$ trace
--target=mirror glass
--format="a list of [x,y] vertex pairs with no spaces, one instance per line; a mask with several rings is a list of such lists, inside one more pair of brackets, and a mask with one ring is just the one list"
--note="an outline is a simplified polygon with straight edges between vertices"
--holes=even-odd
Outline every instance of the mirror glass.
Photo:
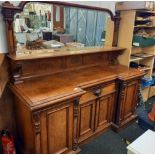
[[111,19],[109,14],[106,12],[94,10],[79,8],[63,6],[44,3],[38,2],[28,2],[24,7],[23,12],[15,14],[14,19],[14,33],[17,45],[17,54],[31,54],[35,52],[49,52],[58,51],[62,49],[66,51],[66,52],[71,49],[74,48],[74,49],[94,47],[100,47],[104,46],[106,40],[105,39],[108,20]]

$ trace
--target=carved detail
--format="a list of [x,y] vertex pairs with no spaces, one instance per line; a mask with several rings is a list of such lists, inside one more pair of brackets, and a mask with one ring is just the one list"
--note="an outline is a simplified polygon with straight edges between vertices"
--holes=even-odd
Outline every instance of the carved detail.
[[33,119],[35,131],[35,134],[39,134],[40,132],[40,112],[37,112],[33,113]]
[[78,104],[79,106],[79,99],[75,99],[77,100],[74,100],[74,129],[73,140],[73,144],[72,148],[75,152],[78,148],[78,133],[77,128],[78,130],[78,121],[79,109]]
[[21,78],[22,74],[22,64],[20,63],[15,63],[17,64],[12,64],[12,75],[13,77],[12,82],[15,83],[21,83],[22,82]]
[[[121,107],[124,101],[125,93],[125,89],[127,86],[127,82],[125,81],[126,82],[120,81],[121,86],[120,87],[120,92],[121,90],[120,97],[120,107]],[[122,120],[121,115],[121,110],[119,113],[119,121],[121,121]]]
[[123,82],[121,86],[121,99],[123,102],[125,94],[125,89],[127,86],[127,82]]
[[144,102],[144,100],[141,92],[142,90],[141,89],[141,85],[139,80],[138,88],[137,93],[138,91],[137,96],[137,104],[135,108],[138,107],[138,106],[143,104]]
[[119,28],[121,17],[120,19],[120,15],[117,11],[116,14],[114,17],[114,28],[113,41],[113,46],[117,46],[118,40]]
[[78,107],[79,103],[79,99],[75,99],[77,100],[74,100],[74,117],[78,117],[79,113],[79,108]]
[[122,53],[122,51],[118,51],[120,52],[114,53],[110,52],[112,53],[108,53],[108,60],[110,65],[114,65],[119,64],[117,57]]
[[14,16],[15,12],[16,14],[16,9],[15,11],[13,4],[11,4],[11,3],[7,1],[3,3],[2,6],[2,13],[5,21],[12,22],[13,22]]

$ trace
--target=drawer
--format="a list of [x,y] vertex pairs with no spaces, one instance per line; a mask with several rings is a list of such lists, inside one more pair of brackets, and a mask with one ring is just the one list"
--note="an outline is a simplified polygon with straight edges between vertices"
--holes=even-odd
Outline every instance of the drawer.
[[103,96],[114,92],[115,90],[116,92],[116,84],[114,83],[111,84],[106,86],[102,88],[101,89],[101,95],[99,96]]
[[89,90],[83,95],[82,96],[80,99],[80,104],[88,102],[96,99],[98,97],[96,96],[95,96],[93,92],[90,90]]
[[85,90],[87,91],[86,94],[83,95],[80,99],[80,104],[84,103],[97,99],[98,97],[113,93],[115,90],[116,92],[116,84],[114,83],[109,84],[104,86],[105,85],[101,85]]

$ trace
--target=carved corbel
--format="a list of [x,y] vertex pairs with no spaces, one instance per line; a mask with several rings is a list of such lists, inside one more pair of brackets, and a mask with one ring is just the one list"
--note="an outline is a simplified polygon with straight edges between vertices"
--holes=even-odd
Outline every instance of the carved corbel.
[[33,118],[34,126],[35,134],[39,134],[40,132],[40,112],[37,112],[33,113]]
[[127,82],[125,81],[126,82],[122,82],[121,86],[120,90],[121,88],[121,101],[124,101],[125,91],[126,86],[127,88]]
[[12,82],[16,84],[16,83],[20,83],[24,81],[21,80],[22,72],[22,64],[20,63],[11,63],[11,70],[12,74],[11,72],[13,78],[12,81]]
[[21,11],[18,7],[12,6],[14,5],[7,1],[3,3],[2,4],[2,10],[3,18],[6,24],[7,37],[9,50],[9,53],[15,55],[16,51],[16,41],[14,35],[13,27],[14,15],[19,12],[21,12]]

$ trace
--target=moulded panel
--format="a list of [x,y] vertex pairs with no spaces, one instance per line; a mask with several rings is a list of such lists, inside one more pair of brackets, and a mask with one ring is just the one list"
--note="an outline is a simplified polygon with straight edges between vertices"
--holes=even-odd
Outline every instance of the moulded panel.
[[56,110],[57,111],[52,111],[47,113],[47,130],[48,148],[48,153],[63,153],[68,150],[71,149],[72,139],[72,133],[71,131],[73,127],[72,123],[73,112],[72,107],[64,107],[64,108]]

